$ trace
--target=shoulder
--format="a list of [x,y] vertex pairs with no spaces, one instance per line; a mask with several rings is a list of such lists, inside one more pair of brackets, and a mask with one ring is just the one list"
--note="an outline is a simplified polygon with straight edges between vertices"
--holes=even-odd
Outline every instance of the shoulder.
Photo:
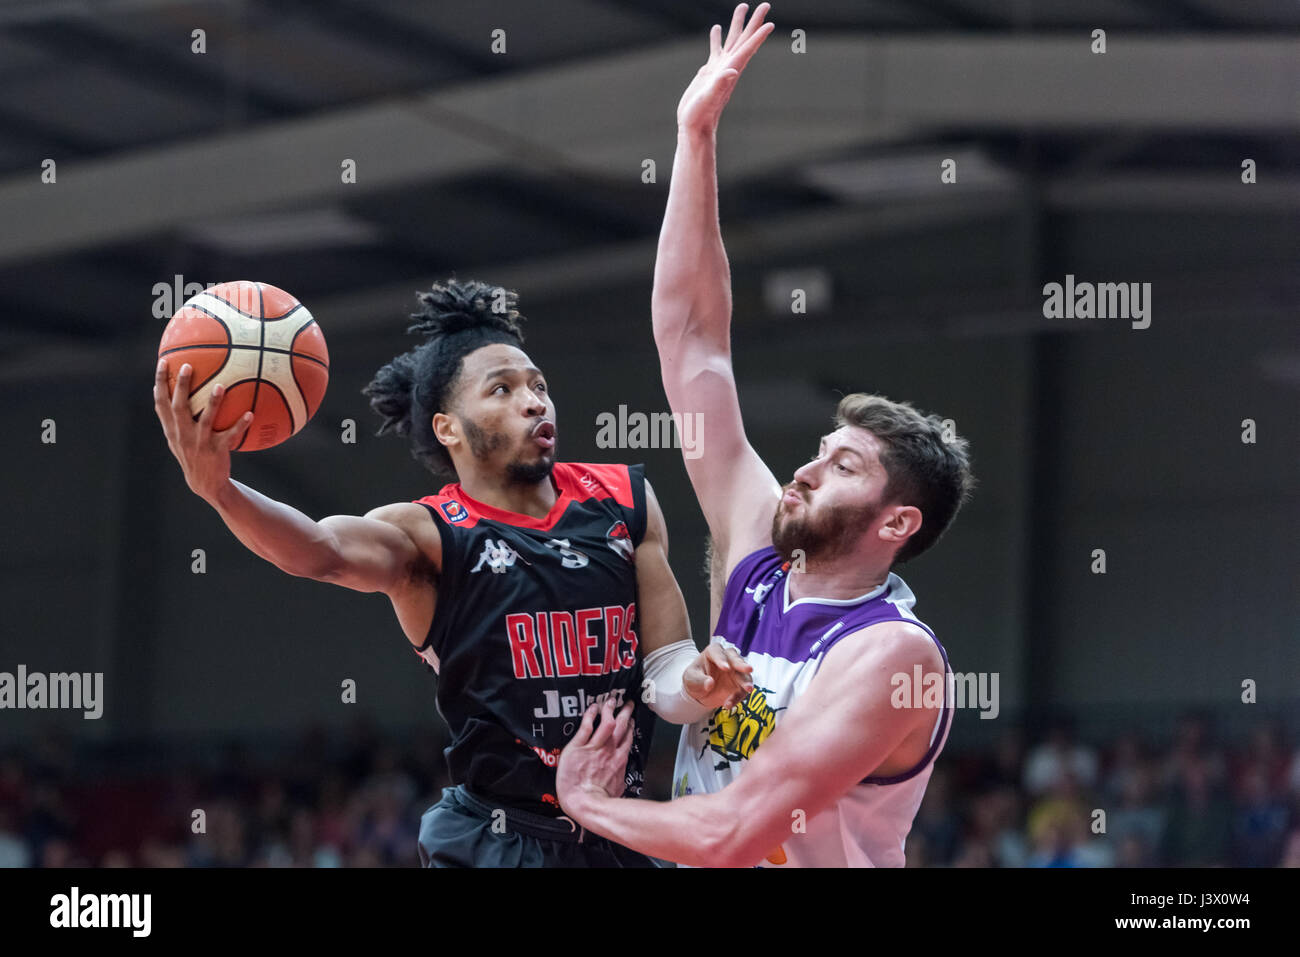
[[557,483],[561,488],[569,491],[577,498],[612,498],[625,507],[634,507],[645,486],[644,469],[642,465],[561,462],[555,464],[553,471]]
[[946,664],[935,640],[923,627],[911,622],[894,620],[870,624],[853,632],[836,642],[826,654],[821,671],[829,667],[831,672],[849,675],[859,680],[884,672],[911,676],[915,667],[919,665],[923,674],[944,673]]
[[429,511],[422,502],[431,501],[431,497],[414,502],[401,502],[384,505],[373,509],[365,514],[364,518],[389,524],[405,532],[428,557],[435,560],[441,551],[441,536],[438,528]]
[[595,502],[610,513],[627,534],[634,547],[639,547],[646,537],[649,522],[648,483],[645,479],[644,465],[638,464],[556,463],[553,473],[558,487],[576,502]]
[[370,510],[364,517],[370,519],[401,525],[430,518],[429,513],[421,501],[412,502],[400,502],[383,505]]

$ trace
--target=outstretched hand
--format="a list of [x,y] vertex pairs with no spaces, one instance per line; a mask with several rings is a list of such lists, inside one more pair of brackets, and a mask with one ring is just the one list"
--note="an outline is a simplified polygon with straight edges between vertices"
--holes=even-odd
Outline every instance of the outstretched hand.
[[685,671],[682,682],[685,693],[711,710],[719,708],[730,708],[744,700],[753,691],[752,668],[733,647],[714,641],[708,645]]
[[225,390],[220,383],[214,387],[205,409],[197,419],[192,414],[189,403],[193,370],[189,363],[183,363],[176,377],[175,387],[169,391],[168,361],[160,359],[157,366],[153,391],[154,406],[170,449],[181,465],[187,482],[192,491],[211,503],[216,492],[230,479],[231,452],[251,425],[254,414],[247,412],[233,425],[219,432],[214,426]]
[[716,130],[721,114],[733,91],[740,74],[763,41],[774,29],[774,24],[762,22],[770,7],[768,3],[760,3],[746,24],[745,19],[748,3],[736,6],[725,43],[721,39],[721,25],[713,25],[710,34],[710,59],[700,69],[684,93],[678,105],[677,116],[679,128],[710,133]]

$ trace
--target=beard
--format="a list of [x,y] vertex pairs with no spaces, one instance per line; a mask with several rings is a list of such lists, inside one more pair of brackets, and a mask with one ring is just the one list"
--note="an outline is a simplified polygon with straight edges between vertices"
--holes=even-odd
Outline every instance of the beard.
[[506,477],[512,484],[525,485],[536,485],[551,476],[554,464],[554,459],[547,455],[537,462],[527,463],[516,460],[506,466]]
[[[505,474],[509,484],[524,485],[534,485],[545,480],[552,474],[555,458],[555,451],[559,444],[554,445],[541,459],[535,462],[526,462],[516,459],[508,463],[505,468]],[[505,432],[483,430],[474,421],[462,416],[462,422],[472,455],[480,461],[508,446],[510,439]]]
[[[805,499],[801,515],[797,518],[791,517],[784,502],[780,502],[773,518],[771,534],[774,549],[783,560],[792,561],[795,550],[801,550],[806,562],[824,562],[848,555],[861,534],[881,511],[882,506],[877,502],[861,506],[841,505],[828,509],[817,515],[812,515]],[[793,487],[798,492],[797,485],[786,486],[783,492]]]

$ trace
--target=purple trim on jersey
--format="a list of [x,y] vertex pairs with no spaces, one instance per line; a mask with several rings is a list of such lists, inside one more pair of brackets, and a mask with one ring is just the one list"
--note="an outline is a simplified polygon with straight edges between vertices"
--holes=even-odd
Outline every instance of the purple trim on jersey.
[[728,579],[715,632],[737,646],[741,654],[762,653],[793,662],[806,661],[827,651],[842,639],[871,625],[896,621],[919,626],[933,639],[944,661],[945,691],[939,730],[921,761],[910,770],[893,776],[868,776],[859,783],[885,785],[900,783],[920,774],[941,748],[952,714],[946,691],[950,668],[945,649],[929,627],[915,618],[905,617],[891,599],[892,588],[881,589],[872,597],[852,605],[836,605],[813,602],[793,603],[788,611],[784,607],[788,564],[769,546],[751,553],[739,562]]
[[943,743],[952,714],[947,688],[947,678],[950,668],[945,650],[927,626],[925,629],[930,635],[939,649],[943,659],[945,676],[944,699],[939,729],[925,755],[911,770],[892,776],[868,776],[859,783],[865,784],[888,785],[901,783],[919,774],[935,757]]
[[904,620],[927,629],[922,623],[902,616],[894,603],[889,589],[879,589],[873,597],[856,604],[828,604],[806,601],[794,602],[788,610],[784,609],[787,563],[769,546],[748,555],[738,563],[727,583],[715,632],[737,646],[742,654],[761,653],[793,662],[806,661],[825,651],[844,636],[880,622]]

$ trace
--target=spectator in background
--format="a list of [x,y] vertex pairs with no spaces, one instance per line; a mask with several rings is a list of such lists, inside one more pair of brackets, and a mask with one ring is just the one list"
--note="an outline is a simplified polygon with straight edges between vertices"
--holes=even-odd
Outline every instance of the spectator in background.
[[179,844],[171,844],[152,838],[148,838],[142,843],[139,855],[140,866],[148,868],[178,868],[190,866],[194,866],[184,847]]
[[1091,831],[1093,818],[1090,808],[1082,799],[1077,779],[1070,767],[1063,767],[1051,788],[1030,810],[1027,822],[1032,850],[1026,862],[1029,867],[1105,867],[1111,864],[1111,851],[1105,839]]
[[1269,766],[1262,762],[1245,770],[1240,778],[1232,825],[1232,862],[1235,866],[1268,867],[1277,865],[1288,823],[1288,809],[1281,792],[1273,789],[1269,781],[1280,776],[1270,774]]
[[1101,796],[1107,804],[1114,805],[1119,804],[1130,790],[1131,778],[1144,772],[1146,750],[1139,735],[1131,731],[1120,735],[1109,750],[1109,758],[1105,763],[1105,768],[1101,781]]
[[1284,846],[1282,856],[1279,867],[1300,868],[1300,827],[1289,833]]
[[1249,770],[1255,770],[1264,776],[1264,784],[1269,793],[1278,796],[1284,794],[1287,784],[1289,761],[1284,739],[1284,730],[1277,719],[1267,719],[1252,729],[1249,742],[1241,760],[1234,763],[1234,777],[1242,777]]
[[[405,740],[362,720],[345,735],[312,730],[281,749],[262,742],[181,752],[201,759],[171,755],[164,749],[136,753],[133,770],[91,747],[77,752],[53,735],[33,740],[31,753],[0,755],[0,866],[277,866],[285,867],[414,866],[410,831],[445,783],[440,739],[422,734]],[[1262,723],[1221,751],[1211,744],[1204,718],[1193,714],[1182,718],[1173,740],[1148,743],[1129,733],[1098,745],[1108,759],[1093,788],[1083,788],[1061,756],[1074,748],[1057,740],[1051,750],[1035,749],[1039,768],[1055,765],[1049,789],[1031,796],[1021,731],[1009,726],[986,748],[969,749],[936,771],[907,841],[908,866],[1021,867],[1228,865],[1300,867],[1300,763],[1276,722]],[[88,812],[104,781],[130,786],[129,794],[148,796],[147,806],[126,825]],[[1107,834],[1092,833],[1092,811],[1107,811]],[[206,833],[191,833],[192,812],[199,807],[206,813]]]
[[1211,752],[1183,751],[1177,755],[1180,772],[1165,807],[1167,823],[1162,849],[1162,864],[1170,866],[1218,866],[1227,862],[1232,809],[1222,789],[1215,781],[1215,768],[1222,765]]
[[959,853],[954,856],[954,867],[1024,867],[1028,857],[1028,850],[1020,828],[1021,802],[1016,788],[1001,784],[984,791],[971,798],[967,826]]
[[1095,752],[1088,746],[1075,742],[1072,723],[1066,718],[1057,718],[1050,726],[1046,740],[1032,750],[1025,761],[1023,785],[1033,798],[1061,788],[1067,776],[1071,778],[1073,786],[1089,789],[1095,784],[1098,764]]
[[914,844],[923,844],[927,863],[932,865],[949,864],[954,858],[962,832],[961,820],[952,803],[952,772],[948,765],[935,765],[929,785],[918,810],[905,844],[907,860],[910,867]]
[[210,802],[205,811],[205,831],[194,836],[189,849],[191,867],[245,867],[252,863],[247,837],[248,827],[248,817],[234,799],[224,798]]
[[1108,814],[1108,832],[1117,846],[1115,855],[1126,862],[1116,866],[1147,867],[1156,865],[1165,826],[1165,810],[1156,802],[1155,793],[1157,774],[1155,767],[1139,754],[1124,773],[1112,779],[1120,789],[1115,804]]
[[992,844],[994,859],[998,866],[1009,867],[1023,867],[1028,863],[1029,849],[1023,826],[1025,815],[1024,800],[1019,789],[1009,784],[1000,787],[991,794],[994,811],[992,820],[996,830]]
[[982,750],[976,757],[975,769],[966,785],[975,791],[980,792],[1002,786],[1021,788],[1023,779],[1025,755],[1025,739],[1020,727],[1006,726],[1001,729],[991,753]]
[[25,818],[24,835],[33,855],[43,867],[87,866],[79,861],[71,843],[75,831],[75,814],[66,802],[60,782],[47,771],[30,781]]
[[988,844],[977,840],[970,840],[963,844],[961,851],[953,862],[953,867],[964,868],[986,868],[996,866],[992,851]]
[[1218,785],[1223,781],[1225,769],[1222,757],[1211,745],[1208,719],[1200,712],[1188,711],[1180,718],[1175,732],[1174,743],[1165,760],[1162,782],[1167,789],[1178,789],[1181,785],[1185,765],[1196,764],[1201,765],[1199,773],[1206,775],[1211,785]]
[[1154,850],[1136,833],[1130,833],[1115,841],[1116,848],[1113,866],[1119,868],[1131,868],[1150,867],[1154,866],[1155,858]]
[[41,849],[40,864],[41,868],[82,868],[90,866],[88,861],[82,856],[78,852],[71,842],[62,837],[52,837],[43,842]]
[[31,864],[31,855],[26,844],[22,839],[16,828],[16,816],[10,806],[0,802],[0,868],[27,867]]

